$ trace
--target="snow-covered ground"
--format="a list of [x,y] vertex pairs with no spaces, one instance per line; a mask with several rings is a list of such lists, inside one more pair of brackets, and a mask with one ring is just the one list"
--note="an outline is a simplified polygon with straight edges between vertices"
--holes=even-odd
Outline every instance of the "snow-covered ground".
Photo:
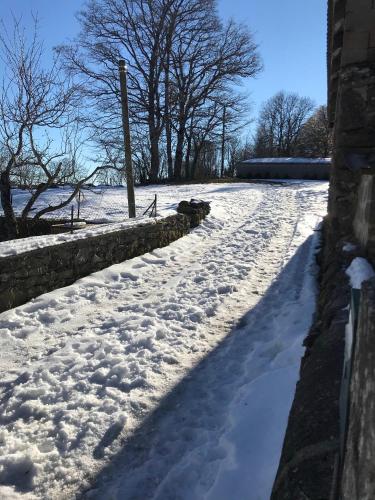
[[[178,202],[184,199],[188,200],[193,196],[211,200],[211,191],[216,199],[222,197],[217,193],[226,192],[228,185],[210,184],[197,184],[193,186],[153,186],[139,187],[135,189],[136,197],[136,219],[128,219],[127,198],[126,189],[121,187],[98,187],[91,191],[85,191],[85,197],[81,204],[80,217],[86,219],[89,224],[73,234],[67,233],[24,238],[11,241],[0,242],[0,257],[18,254],[47,246],[59,244],[70,241],[124,229],[131,226],[146,223],[176,213]],[[36,205],[37,209],[56,204],[67,197],[71,190],[68,186],[49,190],[42,194]],[[16,213],[20,214],[30,195],[26,190],[13,189],[13,202]],[[49,218],[70,217],[70,207],[74,205],[74,212],[77,216],[77,199],[70,205],[60,210],[48,213],[45,217]],[[157,218],[150,218],[149,212],[144,213],[154,199],[157,193]],[[224,186],[224,191],[220,190],[220,186]]]
[[193,197],[211,200],[212,213],[198,229],[167,247],[111,267],[0,315],[0,425],[0,498],[71,499],[80,496],[89,499],[230,500],[264,500],[269,498],[299,370],[302,340],[307,333],[315,306],[315,253],[319,235],[314,230],[326,211],[327,182],[302,182],[281,186],[238,184],[153,188],[172,203]]

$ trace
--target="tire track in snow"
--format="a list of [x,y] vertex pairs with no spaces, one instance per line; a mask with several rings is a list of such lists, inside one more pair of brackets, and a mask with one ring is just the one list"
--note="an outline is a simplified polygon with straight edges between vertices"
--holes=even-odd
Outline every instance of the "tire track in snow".
[[[114,465],[113,475],[109,472],[104,484],[98,484],[98,489],[90,492],[89,498],[99,499],[104,493],[114,498],[173,500],[177,498],[190,499],[203,498],[214,485],[221,461],[225,459],[231,463],[236,463],[235,452],[222,434],[230,434],[231,422],[227,409],[234,397],[241,400],[245,388],[269,369],[269,365],[275,360],[273,370],[277,370],[285,364],[283,347],[288,346],[288,341],[275,334],[279,325],[271,320],[280,312],[274,309],[279,306],[283,315],[287,315],[287,308],[300,297],[302,289],[306,284],[306,275],[300,272],[299,279],[295,281],[295,272],[311,261],[316,242],[310,241],[297,256],[288,272],[288,279],[279,284],[256,314],[251,309],[241,323],[209,361],[204,360],[195,372],[187,378],[182,387],[166,404],[166,408],[146,425],[134,441],[130,440],[125,447],[125,452]],[[248,294],[247,305],[255,306],[258,299],[270,286],[270,279],[274,278],[283,266],[283,260],[291,251],[295,251],[304,240],[297,233],[297,227],[300,222],[300,211],[296,210],[293,220],[284,220],[279,228],[285,239],[273,238],[263,252],[279,252],[277,259],[270,258],[264,264],[268,271],[262,274],[262,269],[255,269],[250,275],[253,282],[248,281],[242,289],[242,300]],[[228,304],[224,304],[210,326],[216,333],[221,330],[228,330]],[[246,498],[268,498],[268,496],[258,497],[256,489],[257,478],[251,475],[251,469],[242,471],[245,477],[250,474],[250,478],[246,482]],[[230,307],[230,314],[236,316],[241,309],[246,309],[246,304],[237,304],[237,310]],[[296,340],[301,342],[306,326],[302,320],[300,334]],[[295,208],[296,204],[294,199],[288,201],[288,209]],[[234,493],[228,490],[221,498],[232,498]],[[234,293],[230,298],[231,306],[236,307],[236,301]],[[217,499],[221,488],[208,498]],[[256,281],[256,296],[251,296]],[[235,498],[245,498],[245,492]],[[267,487],[272,485],[272,476]],[[275,457],[269,456],[271,462]]]
[[[2,314],[1,326],[24,341],[14,345],[10,342],[6,346],[7,352],[14,350],[14,362],[16,369],[22,359],[26,362],[30,359],[38,359],[46,343],[49,351],[53,348],[58,348],[61,340],[67,336],[79,334],[78,329],[86,323],[94,324],[102,318],[105,313],[105,302],[111,303],[107,309],[112,310],[114,301],[131,303],[145,296],[149,299],[153,296],[158,297],[169,285],[173,285],[182,273],[187,273],[202,253],[215,245],[222,233],[227,234],[235,231],[237,225],[242,223],[244,204],[247,208],[249,216],[255,211],[262,197],[262,189],[252,189],[240,194],[240,203],[233,206],[230,200],[224,200],[225,216],[210,216],[201,226],[188,236],[190,245],[186,245],[184,240],[179,240],[168,247],[167,254],[161,249],[131,260],[135,264],[128,266],[129,272],[117,271],[122,264],[112,267],[115,271],[106,270],[99,272],[100,280],[94,278],[98,273],[78,281],[73,285],[65,288],[66,292],[61,297],[61,291],[51,292],[45,295],[48,299],[38,298],[25,305]],[[8,356],[8,363],[0,363],[0,372],[7,376],[12,375],[13,364]],[[158,265],[163,265],[163,274],[159,277],[155,270]],[[213,204],[215,209],[215,203],[222,203],[220,194]],[[103,273],[108,275],[103,279]],[[241,222],[236,221],[239,216]],[[99,307],[101,312],[97,313]],[[194,250],[190,251],[191,246]]]

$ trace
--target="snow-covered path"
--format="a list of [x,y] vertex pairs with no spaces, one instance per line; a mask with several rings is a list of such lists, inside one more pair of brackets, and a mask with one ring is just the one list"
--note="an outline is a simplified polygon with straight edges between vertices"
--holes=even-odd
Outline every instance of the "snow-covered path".
[[6,498],[17,493],[23,498],[72,498],[83,491],[86,498],[148,499],[267,499],[274,476],[298,371],[302,339],[306,335],[314,308],[313,253],[317,243],[313,231],[326,210],[327,183],[295,183],[285,186],[240,184],[214,185],[197,193],[197,186],[185,186],[185,197],[199,196],[212,200],[212,213],[202,225],[189,235],[167,247],[96,273],[67,288],[47,294],[25,305],[0,315],[1,430],[0,473],[0,496]]

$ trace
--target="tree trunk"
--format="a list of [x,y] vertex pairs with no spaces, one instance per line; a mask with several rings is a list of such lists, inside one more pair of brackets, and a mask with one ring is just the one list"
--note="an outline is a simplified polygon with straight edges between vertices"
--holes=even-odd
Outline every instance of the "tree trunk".
[[170,70],[169,68],[170,64],[169,59],[169,55],[168,53],[165,71],[165,125],[166,141],[167,163],[168,177],[170,180],[173,176],[173,168],[172,145],[172,133],[170,113],[170,83],[169,74]]
[[166,122],[166,141],[167,159],[167,163],[168,177],[170,180],[173,176],[173,166],[172,145],[172,140],[171,127],[169,117]]
[[180,126],[180,127],[177,134],[177,142],[176,147],[175,156],[174,175],[175,179],[180,180],[181,178],[183,159],[183,151],[184,141],[185,131],[185,127]]
[[185,159],[186,165],[186,179],[189,180],[193,179],[191,166],[190,163],[191,152],[192,148],[193,132],[194,116],[194,112],[191,117],[190,122],[189,131],[187,137],[187,144],[186,161]]
[[151,156],[150,175],[150,182],[157,182],[159,174],[160,165],[159,148],[159,135],[154,125],[150,125],[149,129],[150,135],[150,152]]
[[192,138],[190,134],[189,137],[187,139],[187,148],[185,160],[185,179],[187,180],[191,180],[190,158],[191,154],[191,146]]
[[196,180],[198,176],[197,175],[197,168],[200,151],[200,145],[199,148],[196,142],[195,144],[194,154],[193,161],[191,171],[191,176],[192,180]]
[[17,238],[19,234],[17,221],[14,212],[12,204],[11,187],[10,179],[8,171],[3,171],[0,176],[0,188],[1,204],[3,209],[5,220],[5,230],[7,239],[13,239]]
[[225,138],[226,126],[226,107],[224,104],[223,108],[223,112],[222,131],[222,135],[221,154],[221,166],[220,177],[223,178],[224,176],[225,153],[225,144],[226,136]]
[[159,176],[160,164],[159,146],[160,134],[160,129],[157,125],[157,114],[155,100],[154,70],[150,71],[150,82],[148,92],[148,126],[149,130],[150,150],[150,182],[157,182]]

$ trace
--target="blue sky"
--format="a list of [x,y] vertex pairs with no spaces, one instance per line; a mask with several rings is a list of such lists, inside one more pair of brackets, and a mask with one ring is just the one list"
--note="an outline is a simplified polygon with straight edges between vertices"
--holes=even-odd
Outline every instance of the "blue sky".
[[246,86],[252,94],[252,99],[256,107],[280,90],[292,91],[302,95],[310,97],[318,104],[325,104],[327,99],[326,66],[326,60],[327,0],[219,0],[219,8],[223,17],[232,17],[237,21],[246,23],[253,31],[256,41],[259,45],[264,64],[264,71],[254,80],[247,82]]
[[[237,21],[247,24],[253,30],[264,64],[264,70],[256,79],[247,81],[243,87],[251,94],[251,99],[254,104],[253,114],[256,115],[261,103],[282,89],[311,97],[318,104],[326,104],[326,0],[218,0],[220,13],[225,18],[233,17]],[[11,10],[17,15],[23,14],[25,25],[29,20],[31,11],[38,12],[41,28],[41,35],[45,41],[46,50],[74,36],[79,28],[74,16],[75,12],[84,4],[84,0],[0,0],[0,16],[7,23]]]

